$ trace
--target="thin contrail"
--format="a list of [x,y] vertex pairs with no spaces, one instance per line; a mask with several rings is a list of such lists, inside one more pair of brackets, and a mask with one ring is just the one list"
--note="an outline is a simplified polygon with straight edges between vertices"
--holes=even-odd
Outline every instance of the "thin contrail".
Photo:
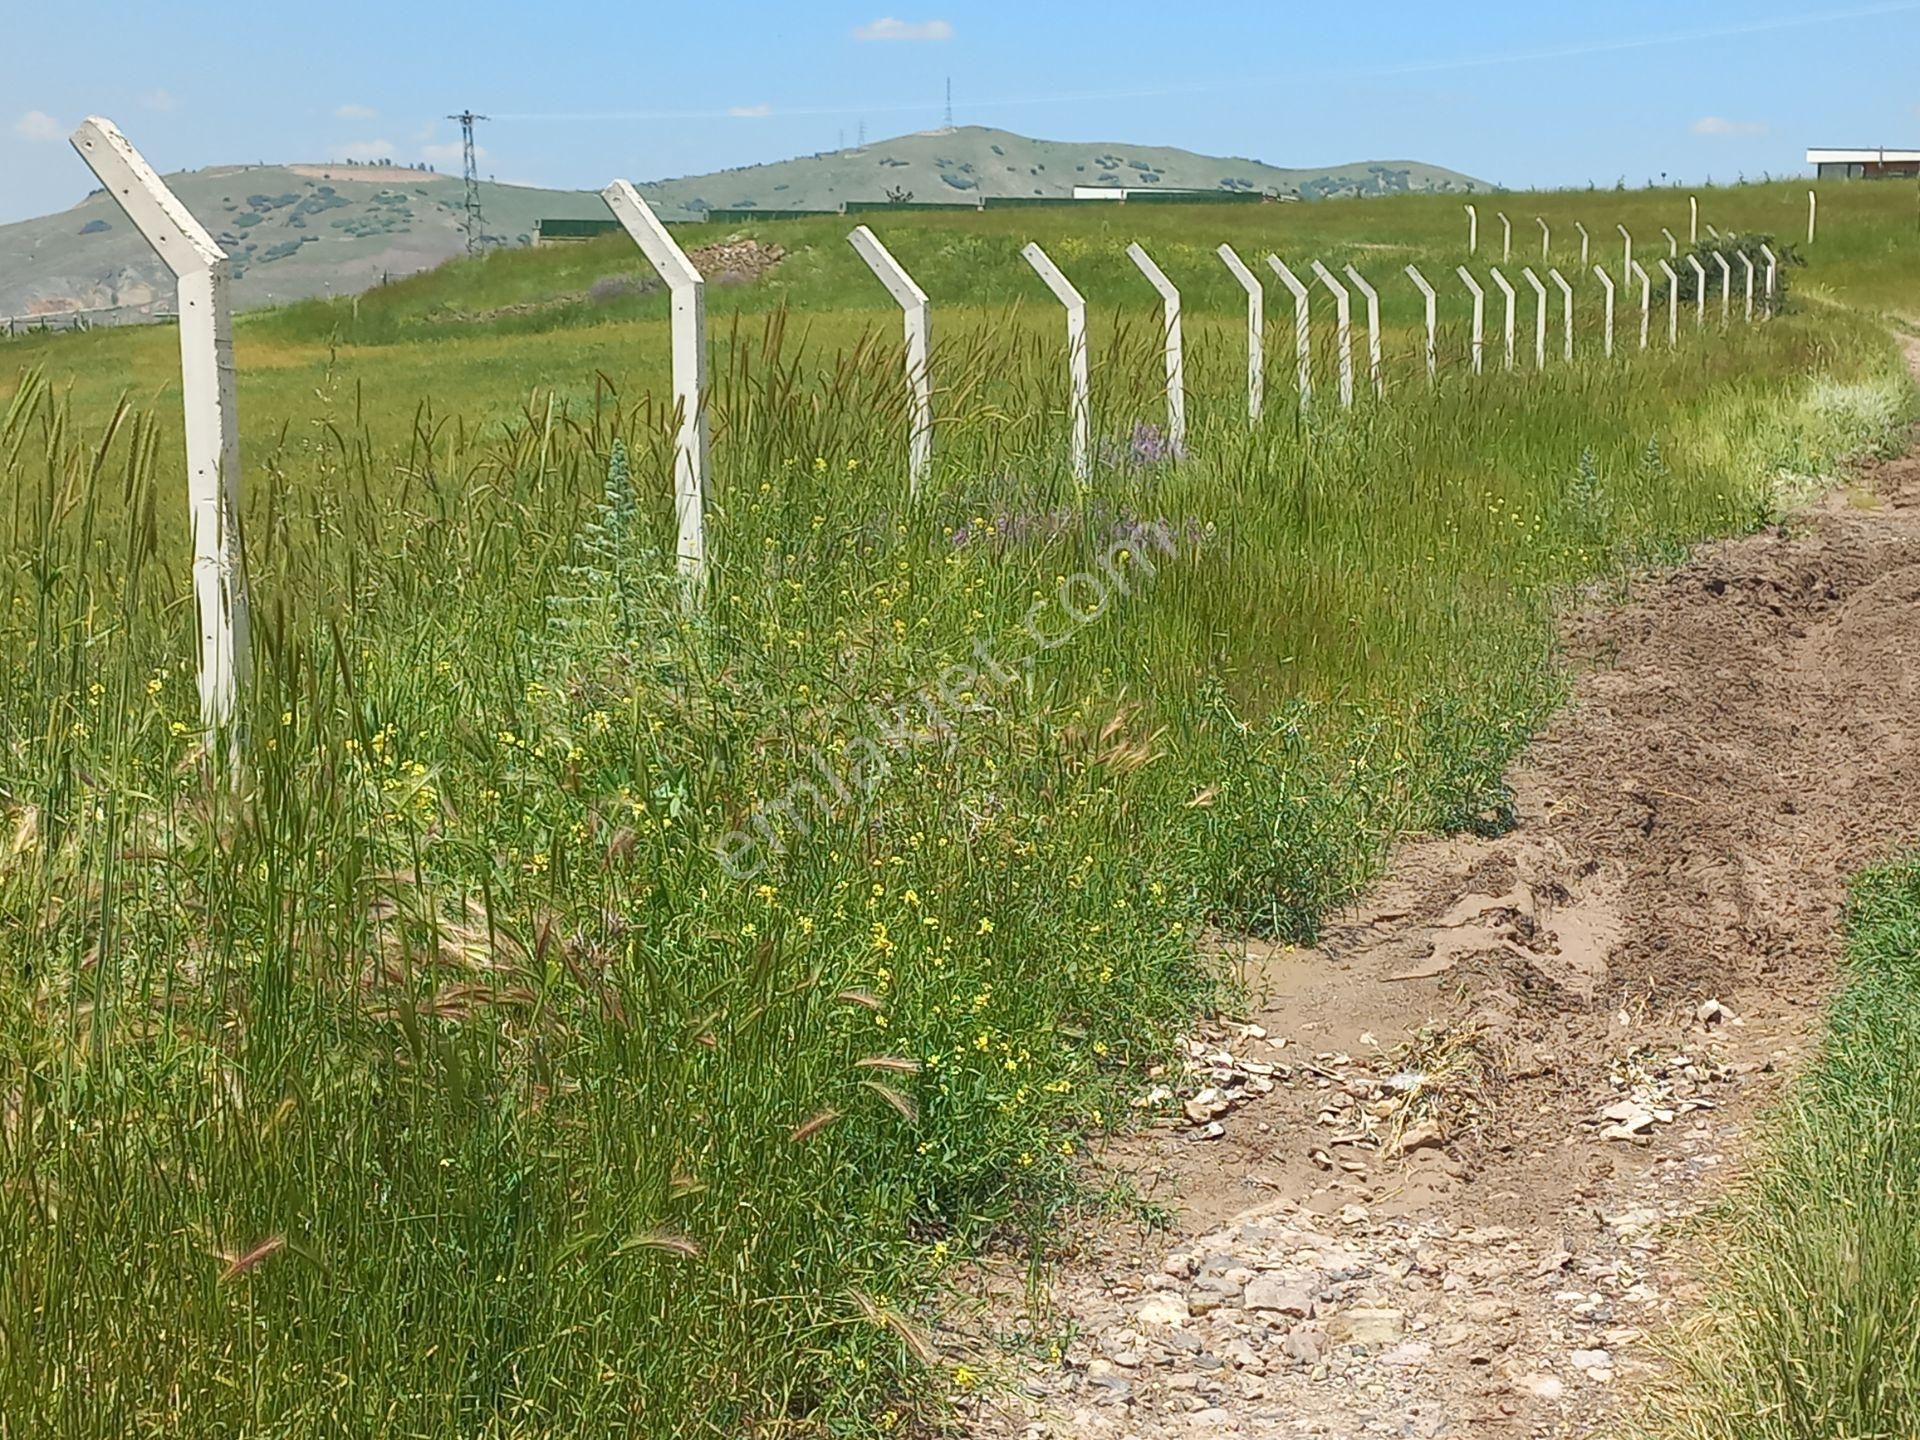
[[[1138,99],[1252,90],[1279,83],[1311,79],[1363,79],[1434,73],[1660,48],[1920,11],[1920,0],[1885,0],[1879,3],[1814,13],[1771,17],[1710,27],[1625,38],[1605,39],[1519,51],[1493,52],[1478,55],[1350,67],[1286,71],[1238,81],[1210,81],[1132,89],[1070,91],[976,99],[968,103],[979,109],[1096,101]],[[533,121],[639,121],[752,119],[933,112],[938,106],[925,102],[890,102],[881,104],[819,106],[770,109],[763,114],[741,115],[736,109],[663,111],[495,113],[496,120]]]

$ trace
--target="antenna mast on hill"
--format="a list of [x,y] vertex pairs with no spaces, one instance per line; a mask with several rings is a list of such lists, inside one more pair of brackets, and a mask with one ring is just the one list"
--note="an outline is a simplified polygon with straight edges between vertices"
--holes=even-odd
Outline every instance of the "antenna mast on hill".
[[952,104],[952,86],[951,79],[949,76],[946,80],[945,127],[949,133],[955,129]]
[[482,234],[482,221],[474,133],[474,123],[490,119],[467,110],[447,118],[459,122],[462,127],[466,225],[466,248],[469,255],[477,254]]

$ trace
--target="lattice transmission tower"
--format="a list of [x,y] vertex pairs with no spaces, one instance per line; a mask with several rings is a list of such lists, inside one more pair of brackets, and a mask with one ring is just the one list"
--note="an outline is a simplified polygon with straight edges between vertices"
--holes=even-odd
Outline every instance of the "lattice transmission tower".
[[468,111],[446,117],[461,124],[463,144],[463,164],[465,188],[466,246],[469,256],[478,253],[483,233],[474,130],[476,122],[487,121],[489,117]]

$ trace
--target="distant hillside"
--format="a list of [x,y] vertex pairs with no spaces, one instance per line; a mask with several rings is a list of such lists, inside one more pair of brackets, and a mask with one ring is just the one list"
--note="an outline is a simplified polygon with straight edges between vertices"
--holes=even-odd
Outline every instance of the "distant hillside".
[[[316,164],[217,167],[167,176],[168,183],[233,258],[235,305],[244,308],[327,293],[347,294],[436,265],[465,250],[464,184],[457,178],[400,168]],[[111,306],[171,308],[171,281],[149,247],[104,192],[96,192],[68,211],[0,227],[0,314],[15,315]],[[494,244],[528,244],[538,219],[606,217],[606,206],[597,194],[482,184],[484,230]]]
[[1074,185],[1241,191],[1312,199],[1418,191],[1480,191],[1492,187],[1464,174],[1413,161],[1362,162],[1328,167],[1286,169],[1249,159],[1213,157],[1167,147],[1038,140],[980,126],[913,134],[850,149],[683,179],[646,182],[641,189],[670,218],[683,218],[710,209],[827,209],[849,200],[882,200],[889,190],[908,190],[916,203],[969,201],[982,196],[1070,198]]
[[[832,209],[845,200],[883,200],[891,190],[910,192],[915,203],[969,201],[983,196],[1069,198],[1075,184],[1239,191],[1315,199],[1412,191],[1472,191],[1490,188],[1472,177],[1416,162],[1375,162],[1314,169],[1284,169],[1245,159],[1207,157],[1172,148],[1043,141],[976,126],[905,136],[856,148],[700,176],[641,183],[642,190],[667,220],[698,220],[710,209]],[[244,308],[329,293],[348,294],[437,264],[464,251],[464,187],[457,178],[409,169],[329,164],[215,167],[167,177],[183,200],[233,258],[235,305]],[[161,264],[111,201],[99,191],[66,212],[0,227],[0,316],[110,307],[171,308],[171,286]],[[484,227],[490,245],[525,245],[541,218],[607,218],[598,194],[486,183],[481,186]]]

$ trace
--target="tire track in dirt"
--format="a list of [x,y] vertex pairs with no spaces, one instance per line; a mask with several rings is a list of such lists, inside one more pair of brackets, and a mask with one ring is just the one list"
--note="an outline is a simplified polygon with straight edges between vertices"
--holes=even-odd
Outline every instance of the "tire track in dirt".
[[1703,547],[1678,571],[1639,582],[1625,604],[1572,618],[1566,644],[1583,671],[1573,698],[1512,774],[1520,824],[1500,838],[1410,843],[1363,905],[1311,952],[1248,946],[1240,956],[1256,1013],[1199,1030],[1186,1074],[1166,1076],[1166,1119],[1109,1147],[1101,1163],[1178,1213],[1172,1229],[1117,1234],[1111,1220],[1079,1236],[1041,1304],[986,1304],[985,1368],[1004,1384],[984,1392],[970,1426],[977,1437],[1573,1435],[1599,1430],[1654,1366],[1647,1341],[1698,1294],[1677,1224],[1721,1193],[1751,1122],[1813,1039],[1834,977],[1846,884],[1853,872],[1920,834],[1920,434],[1913,450],[1771,532]]

